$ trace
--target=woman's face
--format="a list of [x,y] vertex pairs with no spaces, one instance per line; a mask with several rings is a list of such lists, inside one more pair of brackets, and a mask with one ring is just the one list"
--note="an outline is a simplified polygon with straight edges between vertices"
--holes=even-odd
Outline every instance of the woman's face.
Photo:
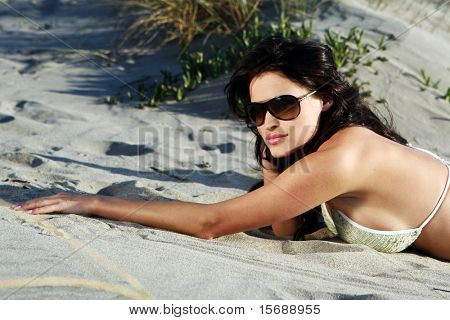
[[[313,136],[318,126],[321,111],[325,111],[332,105],[332,101],[324,104],[322,100],[315,94],[301,101],[301,110],[299,115],[296,119],[286,121],[277,119],[268,112],[266,112],[264,123],[257,128],[259,133],[268,147],[272,155],[277,158],[283,157],[288,155],[308,142]],[[251,102],[266,102],[271,99],[283,95],[291,95],[295,97],[299,97],[307,94],[311,91],[301,85],[289,79],[279,72],[267,71],[252,79],[250,86],[250,94]],[[280,134],[284,136],[278,138],[270,138],[274,134]]]

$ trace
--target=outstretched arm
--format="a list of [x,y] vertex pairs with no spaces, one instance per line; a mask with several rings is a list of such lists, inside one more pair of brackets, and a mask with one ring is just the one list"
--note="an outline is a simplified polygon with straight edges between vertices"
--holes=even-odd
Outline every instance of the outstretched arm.
[[[313,153],[298,161],[267,184],[254,191],[232,199],[212,204],[200,204],[181,202],[146,202],[138,202],[142,207],[133,218],[126,218],[127,221],[132,221],[151,226],[175,231],[196,236],[205,239],[209,239],[239,232],[251,230],[268,225],[282,225],[286,229],[286,221],[291,221],[298,216],[328,200],[348,192],[354,191],[360,182],[354,173],[359,172],[357,167],[360,162],[349,148],[334,148]],[[100,201],[93,211],[102,216],[117,219],[125,212],[133,209],[129,201],[112,203],[108,201],[104,204]]]
[[208,233],[216,215],[211,205],[197,203],[183,202],[169,202],[126,199],[108,196],[94,195],[84,195],[62,192],[51,196],[32,199],[11,207],[19,211],[26,211],[32,214],[65,213],[69,213],[87,216],[98,216],[114,220],[133,222],[162,229],[172,230],[177,232],[191,235],[196,237],[208,239],[213,237]]
[[112,197],[96,197],[92,203],[89,211],[93,214],[99,216],[114,220],[128,221],[159,228],[186,234],[205,239],[210,239],[214,236],[209,233],[210,227],[214,222],[215,213],[210,205],[197,203],[183,202],[170,202],[152,201],[123,199]]
[[271,183],[251,192],[232,199],[212,204],[203,204],[184,202],[165,202],[138,200],[132,200],[100,196],[87,196],[73,195],[64,193],[49,197],[34,199],[23,203],[20,210],[28,210],[33,209],[33,213],[38,214],[54,212],[90,215],[92,214],[111,219],[135,222],[153,227],[171,230],[205,239],[209,239],[221,236],[255,229],[289,220],[334,197],[355,190],[358,180],[353,173],[359,171],[355,166],[362,161],[353,161],[352,153],[347,150],[341,151],[331,149],[315,152],[298,161],[274,179]]

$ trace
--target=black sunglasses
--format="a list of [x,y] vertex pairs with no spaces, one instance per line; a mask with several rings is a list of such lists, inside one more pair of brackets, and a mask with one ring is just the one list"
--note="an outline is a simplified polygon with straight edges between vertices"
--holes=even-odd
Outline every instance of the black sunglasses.
[[257,126],[260,126],[264,124],[266,112],[268,111],[271,115],[280,120],[292,120],[296,118],[300,113],[301,109],[300,102],[318,91],[314,90],[309,93],[305,95],[299,97],[295,97],[291,95],[283,95],[272,99],[264,103],[251,103],[246,106],[246,111],[251,123]]

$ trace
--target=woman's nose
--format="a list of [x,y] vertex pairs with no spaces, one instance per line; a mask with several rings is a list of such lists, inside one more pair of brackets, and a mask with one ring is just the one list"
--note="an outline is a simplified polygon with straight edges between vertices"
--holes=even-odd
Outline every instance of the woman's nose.
[[265,117],[264,123],[266,128],[268,129],[272,129],[278,126],[279,126],[279,120],[273,116],[270,112],[267,111]]

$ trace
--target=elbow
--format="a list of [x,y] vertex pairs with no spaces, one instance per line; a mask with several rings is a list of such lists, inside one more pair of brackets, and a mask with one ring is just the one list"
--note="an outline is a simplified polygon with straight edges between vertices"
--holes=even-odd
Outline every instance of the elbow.
[[199,224],[199,228],[195,235],[198,238],[206,240],[211,240],[219,236],[220,236],[217,230],[218,230],[219,220],[220,222],[219,215],[215,212],[211,211],[204,214],[200,219]]
[[215,238],[211,233],[201,233],[196,236],[196,237],[200,239],[207,240],[211,240]]

